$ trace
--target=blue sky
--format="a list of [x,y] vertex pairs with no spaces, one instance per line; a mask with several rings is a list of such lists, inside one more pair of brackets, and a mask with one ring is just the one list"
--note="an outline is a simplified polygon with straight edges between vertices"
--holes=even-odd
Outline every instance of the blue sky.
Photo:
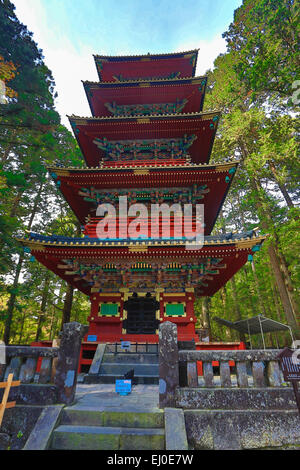
[[233,11],[242,4],[242,0],[12,0],[16,7],[16,13],[20,21],[24,23],[33,34],[33,38],[44,53],[46,65],[52,70],[58,94],[56,106],[62,118],[62,123],[67,124],[66,114],[90,115],[81,80],[98,80],[92,54],[118,55],[172,52],[200,48],[196,74],[202,74],[213,65],[214,59],[226,49],[222,34],[228,27],[233,18]]

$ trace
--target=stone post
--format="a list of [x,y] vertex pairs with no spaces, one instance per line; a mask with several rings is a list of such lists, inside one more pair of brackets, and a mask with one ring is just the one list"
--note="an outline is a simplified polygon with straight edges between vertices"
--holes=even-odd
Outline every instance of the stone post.
[[169,322],[164,322],[160,325],[159,332],[159,408],[172,407],[176,407],[175,398],[175,393],[176,389],[179,385],[179,372],[177,334],[177,328],[176,324]]
[[87,333],[88,327],[76,322],[72,322],[63,324],[63,329],[61,337],[60,345],[56,367],[56,373],[54,379],[54,384],[56,385],[58,393],[58,403],[70,404],[74,401],[80,353],[82,338]]

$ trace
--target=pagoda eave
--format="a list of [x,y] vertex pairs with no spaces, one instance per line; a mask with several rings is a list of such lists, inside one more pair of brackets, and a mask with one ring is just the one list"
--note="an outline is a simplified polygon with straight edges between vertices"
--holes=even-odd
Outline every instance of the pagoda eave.
[[188,153],[193,163],[208,163],[210,156],[221,112],[216,111],[208,113],[197,113],[170,115],[157,115],[134,117],[109,117],[89,118],[73,116],[68,116],[70,123],[88,166],[98,166],[101,161],[106,158],[106,153],[96,145],[96,139],[105,139],[109,142],[122,143],[130,141],[134,141],[170,139],[181,139],[185,136],[194,139],[188,149]]
[[[164,113],[177,103],[183,102],[178,112],[187,113],[198,112],[202,111],[205,92],[207,81],[207,77],[196,77],[187,79],[169,79],[145,81],[133,81],[116,83],[98,82],[83,82],[83,84],[90,107],[93,116],[112,116],[114,112],[120,114],[126,112],[126,106],[133,105],[145,105],[141,108],[144,113],[147,109],[148,114],[152,114],[150,110],[155,109],[155,105],[161,104],[161,108]],[[112,111],[111,107],[114,102],[118,108]],[[133,107],[136,113],[136,106]]]
[[195,74],[198,53],[198,49],[190,51],[168,54],[151,54],[143,55],[121,56],[110,56],[94,55],[95,63],[100,81],[105,81],[119,80],[120,76],[125,79],[129,79],[137,77],[159,77],[163,78],[171,75],[178,74],[182,77],[194,76]]
[[[70,239],[64,242],[59,240],[68,237],[56,237],[57,241],[51,241],[51,237],[47,237],[35,234],[31,234],[34,239],[21,239],[20,242],[27,247],[35,258],[60,277],[88,295],[97,292],[114,291],[113,286],[117,291],[124,286],[125,279],[130,290],[136,288],[136,283],[140,283],[139,289],[152,290],[147,285],[153,285],[153,281],[164,288],[169,292],[187,288],[194,288],[197,295],[202,296],[211,296],[225,284],[248,260],[248,256],[259,250],[261,244],[266,236],[240,238],[236,235],[229,234],[232,238],[226,241],[225,236],[215,237],[207,237],[202,248],[190,246],[187,250],[185,242],[170,241],[142,241],[138,242],[106,241],[88,241],[84,239]],[[103,287],[93,285],[98,274],[100,284],[103,279],[103,273],[104,269],[108,284]],[[93,273],[94,266],[100,267],[92,278],[94,282],[88,282],[89,270]],[[111,269],[114,264],[117,269]],[[174,267],[177,262],[178,268]],[[138,265],[137,270],[133,267]]]
[[120,196],[127,188],[157,188],[161,187],[170,188],[189,188],[195,184],[203,189],[203,194],[198,202],[204,205],[205,229],[205,236],[210,234],[227,193],[229,189],[238,164],[238,162],[218,165],[179,167],[175,173],[173,168],[146,168],[142,170],[122,168],[117,171],[112,171],[100,169],[69,169],[51,168],[49,171],[64,197],[82,224],[84,224],[88,215],[94,216],[98,205],[103,202],[100,194],[92,201],[92,192],[114,188]]

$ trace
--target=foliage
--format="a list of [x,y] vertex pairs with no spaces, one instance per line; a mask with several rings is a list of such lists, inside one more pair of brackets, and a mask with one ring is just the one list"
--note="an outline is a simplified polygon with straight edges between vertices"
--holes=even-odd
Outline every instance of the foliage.
[[[223,113],[212,155],[213,160],[217,162],[226,161],[236,158],[241,162],[215,230],[246,230],[258,226],[261,232],[270,234],[260,253],[254,257],[255,272],[247,265],[234,276],[236,295],[232,281],[212,297],[210,307],[211,319],[215,315],[236,321],[236,303],[241,319],[262,314],[284,323],[289,323],[290,319],[286,315],[286,308],[279,294],[280,277],[274,270],[274,259],[268,256],[271,244],[278,258],[278,266],[296,316],[299,308],[299,210],[298,206],[300,165],[298,155],[298,125],[297,114],[291,112],[291,104],[287,97],[291,95],[291,83],[296,77],[298,55],[290,53],[295,44],[296,15],[296,2],[291,1],[255,0],[244,0],[242,6],[235,11],[234,21],[224,35],[228,43],[228,51],[215,59],[214,68],[209,74],[209,88],[205,103],[206,109],[219,108]],[[217,337],[228,334],[213,320],[211,324],[213,334]],[[202,314],[202,302],[196,307],[200,319]],[[281,335],[283,341],[291,341],[285,335]]]
[[[81,155],[75,140],[70,132],[60,124],[60,118],[54,106],[55,94],[53,77],[44,62],[42,53],[32,39],[32,34],[19,21],[15,15],[12,3],[7,0],[0,0],[0,77],[10,88],[6,86],[7,98],[0,106],[0,275],[2,274],[1,290],[0,333],[4,332],[4,322],[9,323],[13,340],[20,342],[34,339],[43,299],[40,292],[45,276],[45,269],[36,262],[30,262],[17,241],[17,236],[23,236],[26,229],[47,233],[53,221],[58,217],[62,218],[71,212],[63,199],[57,196],[57,189],[47,174],[47,165],[53,165],[56,159],[63,165],[82,165]],[[58,286],[62,284],[61,293],[63,298],[66,284],[51,274],[48,287],[57,293]],[[54,317],[61,313],[51,292],[45,305],[54,305]],[[80,295],[76,293],[74,299],[74,307]],[[80,315],[80,309],[74,308],[74,314]],[[79,305],[85,305],[81,298]]]
[[241,82],[245,83],[254,99],[262,101],[271,95],[277,98],[290,98],[292,94],[292,84],[298,77],[299,64],[299,0],[244,0],[242,6],[235,11],[234,20],[227,31],[223,34],[227,41],[229,52],[237,52],[237,62],[235,66]]

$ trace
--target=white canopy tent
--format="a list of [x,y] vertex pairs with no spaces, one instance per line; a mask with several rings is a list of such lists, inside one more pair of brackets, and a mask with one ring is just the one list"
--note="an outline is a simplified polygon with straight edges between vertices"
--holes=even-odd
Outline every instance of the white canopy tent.
[[[261,334],[263,343],[264,349],[266,349],[265,345],[264,334],[269,332],[274,333],[281,331],[285,331],[289,330],[293,342],[294,340],[292,331],[290,326],[281,323],[272,319],[264,317],[263,315],[257,315],[257,316],[234,322],[233,322],[217,317],[212,318],[219,323],[229,328],[234,329],[242,333],[249,335],[250,346],[252,350],[251,335]],[[276,336],[277,347],[279,347],[277,340]]]

